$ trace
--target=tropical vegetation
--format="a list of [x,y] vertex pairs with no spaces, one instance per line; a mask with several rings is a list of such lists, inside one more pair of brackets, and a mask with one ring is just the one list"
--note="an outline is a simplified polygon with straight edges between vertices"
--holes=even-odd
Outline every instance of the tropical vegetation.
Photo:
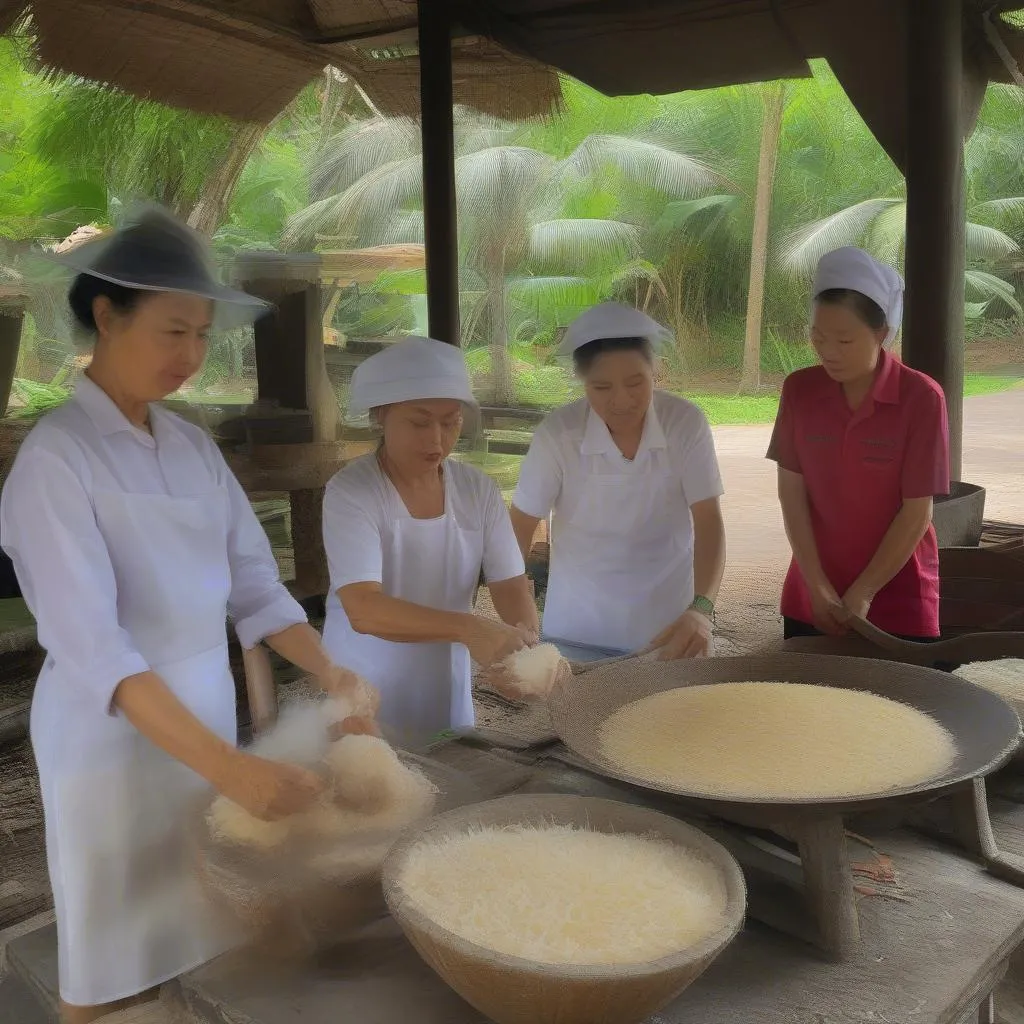
[[[736,416],[763,419],[781,374],[806,361],[807,280],[818,255],[839,244],[861,244],[898,268],[903,260],[904,183],[822,62],[810,79],[659,97],[609,99],[567,79],[564,108],[543,121],[507,124],[461,109],[456,111],[456,168],[459,209],[463,343],[481,388],[496,404],[551,404],[572,394],[572,381],[550,358],[562,327],[586,306],[612,297],[638,305],[669,326],[676,340],[666,368],[666,384],[714,393],[719,404],[740,391],[752,397],[735,401]],[[342,249],[423,241],[420,141],[415,121],[381,116],[354,82],[330,68],[266,128],[169,109],[73,78],[43,75],[34,62],[30,28],[0,41],[0,291],[20,289],[29,296],[20,375],[59,397],[73,344],[53,277],[32,255],[83,224],[110,225],[136,199],[158,200],[210,236],[221,256],[251,248]],[[966,153],[969,222],[966,323],[971,339],[997,336],[1012,347],[1024,320],[1018,289],[1024,231],[1024,90],[992,85]],[[425,329],[424,277],[421,270],[396,270],[325,299],[325,320],[337,338],[377,338]],[[246,372],[246,338],[220,338],[200,386],[237,385]],[[22,385],[15,395],[30,404],[42,392]]]

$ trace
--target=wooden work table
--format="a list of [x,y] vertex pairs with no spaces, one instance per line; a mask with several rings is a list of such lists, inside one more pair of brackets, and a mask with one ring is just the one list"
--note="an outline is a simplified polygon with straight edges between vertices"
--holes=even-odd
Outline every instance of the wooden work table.
[[[990,1020],[988,998],[1003,974],[1009,957],[1024,939],[1024,891],[993,878],[957,851],[905,831],[872,836],[880,851],[892,857],[900,883],[900,898],[866,897],[860,902],[862,941],[854,953],[841,963],[829,963],[809,947],[756,924],[748,927],[702,978],[655,1018],[650,1024],[951,1024]],[[392,922],[386,920],[358,941],[292,973],[273,972],[242,957],[225,958],[183,979],[183,994],[200,1020],[214,1024],[479,1024],[485,1019],[454,994],[422,963]],[[481,750],[459,747],[456,758],[442,759],[471,767],[478,782],[492,778],[495,788],[535,791],[565,790],[565,767],[519,766]]]

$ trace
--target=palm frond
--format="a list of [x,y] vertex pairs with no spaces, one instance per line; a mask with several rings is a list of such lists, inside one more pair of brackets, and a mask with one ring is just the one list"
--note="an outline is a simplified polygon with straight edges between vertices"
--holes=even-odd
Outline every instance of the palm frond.
[[425,240],[424,215],[421,209],[399,209],[380,225],[375,244],[388,245],[406,243],[416,243],[423,244]]
[[990,214],[998,218],[1019,218],[1024,216],[1024,197],[1015,196],[994,199],[980,202],[972,206],[971,211],[972,219],[979,214]]
[[566,167],[581,177],[595,176],[604,168],[615,168],[629,183],[679,198],[694,197],[712,188],[721,181],[720,177],[703,161],[654,143],[619,135],[592,135],[586,139],[566,161]]
[[1015,289],[1012,284],[992,274],[976,270],[967,270],[965,274],[965,284],[967,293],[981,300],[980,305],[983,311],[996,299],[1010,309],[1014,314],[1021,315],[1024,311],[1016,296]]
[[894,268],[898,268],[903,261],[906,231],[906,201],[892,204],[892,205],[877,215],[869,230],[867,242],[867,249],[880,260]]
[[567,323],[576,315],[607,298],[610,292],[606,284],[588,277],[565,275],[561,276],[540,276],[511,278],[508,283],[508,293],[510,300],[526,308],[531,309],[539,316],[554,316],[556,320]]
[[407,160],[420,154],[421,150],[419,127],[413,119],[405,117],[378,117],[352,124],[330,137],[315,157],[315,162],[310,174],[310,195],[316,201],[344,192],[362,178],[385,165]]
[[354,238],[358,244],[374,244],[375,230],[387,222],[396,211],[418,200],[422,191],[421,163],[418,157],[386,163],[364,175],[342,193],[330,196],[312,204],[289,219],[282,243],[285,247],[310,246],[318,236]]
[[999,259],[1019,250],[1019,246],[1010,236],[994,227],[968,222],[966,226],[966,248],[968,257],[974,259]]
[[536,269],[557,267],[571,274],[591,275],[620,265],[638,255],[640,242],[639,233],[634,226],[617,221],[593,219],[560,219],[534,224],[531,229],[529,256],[531,263]]
[[549,155],[530,148],[511,146],[498,146],[484,149],[459,157],[456,161],[456,186],[460,212],[470,216],[501,219],[504,211],[529,209],[537,200],[548,182],[555,168],[555,159]]
[[894,198],[878,198],[865,200],[802,227],[784,238],[778,249],[777,258],[782,267],[791,273],[806,276],[810,275],[824,254],[842,246],[857,244],[862,241],[870,225],[882,212],[898,204],[903,204],[905,200]]
[[737,212],[740,202],[739,196],[734,195],[714,194],[693,199],[676,201],[666,205],[652,228],[656,236],[686,236],[706,241],[719,230],[724,220]]

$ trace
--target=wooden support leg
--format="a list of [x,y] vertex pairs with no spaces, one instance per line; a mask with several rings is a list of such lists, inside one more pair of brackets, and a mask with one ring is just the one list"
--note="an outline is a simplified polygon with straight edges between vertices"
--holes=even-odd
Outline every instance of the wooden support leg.
[[24,315],[22,310],[13,308],[0,308],[0,417],[5,416],[7,412],[10,394],[18,360]]
[[840,959],[848,953],[860,939],[859,924],[844,825],[841,816],[833,816],[816,821],[802,823],[795,832],[803,869],[805,890],[808,906],[819,926],[821,947],[833,958]]
[[980,857],[989,873],[1003,880],[1024,888],[1024,858],[1003,852],[998,847],[990,822],[985,779],[977,779],[952,795],[954,828],[956,839],[967,851]]
[[983,1001],[979,1007],[978,1014],[978,1024],[997,1024],[997,1020],[994,994],[990,993]]
[[322,507],[324,488],[293,491],[290,495],[292,541],[295,559],[295,575],[297,596],[301,599],[326,595],[329,591],[329,578],[322,532]]

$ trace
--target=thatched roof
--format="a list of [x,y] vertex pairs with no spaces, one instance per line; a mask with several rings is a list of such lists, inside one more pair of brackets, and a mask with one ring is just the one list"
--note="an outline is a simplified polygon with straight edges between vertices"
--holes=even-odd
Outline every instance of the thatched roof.
[[[668,92],[807,75],[809,58],[826,57],[873,132],[897,163],[902,164],[906,129],[907,0],[450,0],[457,22],[454,55],[455,101],[498,116],[521,117],[546,111],[558,98],[557,67],[610,95]],[[244,120],[268,121],[328,63],[353,76],[384,114],[417,114],[419,109],[416,0],[0,0],[0,30],[26,10],[33,12],[42,57],[49,65],[169,103]],[[1016,65],[1024,63],[1023,34],[1000,19],[1001,12],[1024,8],[1024,0],[963,0],[966,67],[972,88],[964,102],[969,126],[987,80],[1024,82]]]
[[[90,79],[113,84],[133,94],[206,113],[225,115],[241,121],[269,121],[329,63],[356,80],[382,114],[416,116],[420,112],[415,0],[34,0],[0,0],[0,33],[26,11],[32,13],[41,58],[49,66]],[[557,74],[531,59],[511,54],[496,43],[476,36],[461,36],[455,43],[455,101],[500,117],[529,117],[549,110],[560,94]]]

